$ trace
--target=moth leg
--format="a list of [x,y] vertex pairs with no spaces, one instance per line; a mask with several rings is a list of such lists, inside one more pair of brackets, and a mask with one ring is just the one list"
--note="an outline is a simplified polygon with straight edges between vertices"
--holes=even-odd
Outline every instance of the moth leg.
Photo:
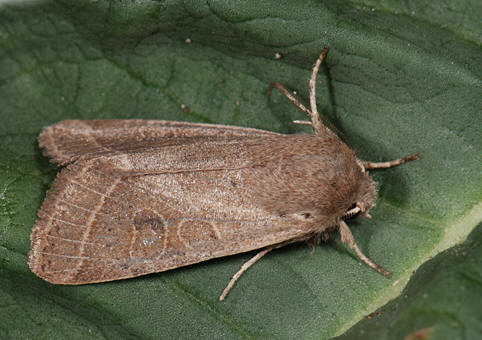
[[340,221],[338,225],[341,238],[342,242],[347,244],[356,254],[360,260],[373,269],[377,271],[388,278],[392,278],[392,274],[376,264],[364,255],[358,247],[350,230],[348,226],[344,221]]
[[243,264],[239,270],[235,273],[230,281],[226,287],[223,291],[219,298],[219,301],[224,301],[224,300],[229,292],[232,288],[237,280],[241,277],[241,275],[245,272],[260,259],[270,251],[276,248],[277,247],[272,246],[266,248],[258,253],[248,261]]
[[310,101],[310,105],[311,111],[309,115],[314,129],[316,134],[320,135],[324,134],[328,130],[323,124],[320,118],[320,116],[317,110],[316,99],[316,79],[320,66],[328,51],[328,47],[324,47],[320,55],[313,66],[311,76],[309,82]]
[[272,88],[276,88],[282,92],[286,98],[292,102],[295,105],[302,111],[306,113],[307,115],[311,117],[311,113],[300,101],[300,100],[295,97],[293,93],[292,93],[282,85],[280,83],[276,82],[271,82],[268,87],[267,94],[268,98],[270,96]]
[[420,159],[420,155],[421,154],[417,153],[406,157],[385,162],[373,162],[365,161],[364,160],[363,165],[365,169],[371,169],[388,168],[400,165],[408,161]]

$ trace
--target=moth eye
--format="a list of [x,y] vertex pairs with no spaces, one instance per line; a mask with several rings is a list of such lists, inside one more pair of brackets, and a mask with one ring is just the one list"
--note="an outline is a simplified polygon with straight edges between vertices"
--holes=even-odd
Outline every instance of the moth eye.
[[348,212],[353,209],[356,208],[357,204],[356,206],[356,203],[354,203],[345,211]]

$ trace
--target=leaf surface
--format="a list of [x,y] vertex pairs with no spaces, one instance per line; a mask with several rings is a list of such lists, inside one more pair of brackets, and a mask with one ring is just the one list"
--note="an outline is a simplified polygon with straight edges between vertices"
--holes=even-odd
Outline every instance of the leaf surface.
[[[365,316],[399,295],[417,267],[442,251],[462,242],[482,220],[481,135],[481,58],[480,1],[421,1],[400,3],[396,1],[259,1],[66,1],[0,2],[0,259],[0,339],[121,338],[224,338],[329,338],[342,333]],[[371,219],[350,223],[357,242],[366,255],[395,274],[390,281],[360,263],[335,237],[321,246],[292,245],[270,253],[245,274],[223,304],[216,299],[232,275],[252,254],[244,254],[131,280],[74,287],[49,285],[33,275],[28,267],[29,236],[40,205],[58,170],[42,156],[35,141],[42,127],[64,119],[129,118],[180,120],[245,126],[285,133],[309,132],[309,128],[290,123],[304,116],[277,92],[266,98],[267,85],[273,80],[288,86],[307,102],[309,69],[325,44],[331,48],[320,74],[317,90],[319,111],[340,130],[361,158],[377,162],[420,152],[422,160],[372,174],[379,185],[379,198]],[[189,106],[187,114],[180,105]]]

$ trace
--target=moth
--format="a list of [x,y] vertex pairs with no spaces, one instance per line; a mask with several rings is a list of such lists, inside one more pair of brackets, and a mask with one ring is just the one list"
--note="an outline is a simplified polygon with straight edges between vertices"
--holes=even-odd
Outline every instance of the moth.
[[223,300],[238,278],[254,263],[271,250],[290,243],[320,238],[329,229],[338,228],[342,240],[353,250],[361,261],[389,278],[391,274],[367,258],[358,247],[345,220],[358,215],[369,217],[369,210],[375,205],[376,185],[365,170],[390,167],[418,158],[418,154],[389,162],[377,163],[360,161],[352,150],[321,122],[315,102],[315,80],[327,51],[326,47],[314,64],[309,82],[310,109],[306,108],[294,95],[279,83],[271,83],[269,89],[276,88],[311,118],[309,122],[296,122],[313,125],[314,134],[285,135],[251,128],[169,121],[135,120],[67,120],[44,128],[39,137],[39,144],[45,155],[63,168],[47,193],[32,231],[29,265],[34,274],[53,284],[77,285],[123,279],[164,271],[220,257],[262,249],[234,275],[219,299]]

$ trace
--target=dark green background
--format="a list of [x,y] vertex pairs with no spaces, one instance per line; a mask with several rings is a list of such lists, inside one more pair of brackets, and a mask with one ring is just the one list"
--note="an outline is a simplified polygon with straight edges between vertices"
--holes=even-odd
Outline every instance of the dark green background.
[[[320,339],[335,336],[397,296],[418,266],[447,248],[462,242],[482,220],[481,135],[481,1],[322,1],[169,1],[39,1],[0,5],[0,339],[126,338],[145,339],[285,338]],[[277,80],[307,99],[307,82],[311,66],[324,45],[331,47],[318,81],[319,111],[340,130],[362,159],[381,161],[420,152],[423,159],[397,168],[374,173],[380,196],[371,219],[349,223],[359,244],[366,255],[395,274],[390,281],[360,263],[334,236],[334,240],[313,249],[300,243],[271,253],[245,274],[223,304],[216,300],[230,277],[251,254],[240,255],[131,280],[76,287],[50,285],[34,276],[28,268],[29,235],[42,201],[58,170],[42,157],[35,140],[42,127],[64,119],[111,118],[141,118],[179,120],[247,126],[285,133],[309,132],[309,128],[291,124],[291,120],[305,117],[276,91],[270,99],[265,96],[268,83]],[[365,320],[347,333],[343,339],[403,339],[419,329],[430,329],[432,339],[474,339],[482,330],[481,310],[473,303],[482,299],[480,260],[480,226],[461,249],[445,252],[421,269],[399,298],[384,308],[380,316]],[[190,113],[184,113],[180,104],[190,106]],[[280,60],[273,58],[276,52],[283,54]]]

